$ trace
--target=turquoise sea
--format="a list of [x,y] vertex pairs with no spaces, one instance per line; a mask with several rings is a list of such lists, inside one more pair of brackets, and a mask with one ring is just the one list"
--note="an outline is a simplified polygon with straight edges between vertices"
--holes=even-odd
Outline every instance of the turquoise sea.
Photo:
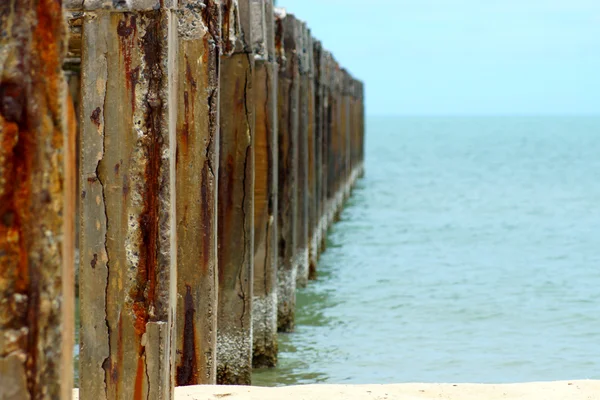
[[600,378],[600,117],[491,117],[407,118],[369,118],[367,126],[366,176],[358,184],[339,222],[330,232],[327,250],[320,259],[318,280],[298,294],[297,332],[280,338],[280,367],[255,373],[254,382],[259,385],[279,385],[313,383],[510,382]]

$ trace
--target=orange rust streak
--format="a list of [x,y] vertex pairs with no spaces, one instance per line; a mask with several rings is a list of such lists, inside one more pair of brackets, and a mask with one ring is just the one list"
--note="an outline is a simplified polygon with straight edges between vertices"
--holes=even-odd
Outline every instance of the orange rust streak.
[[134,397],[133,395],[134,400],[142,400],[145,396],[143,398],[143,386],[145,374],[144,355],[142,349],[142,353],[138,356],[137,369],[135,381],[134,392]]

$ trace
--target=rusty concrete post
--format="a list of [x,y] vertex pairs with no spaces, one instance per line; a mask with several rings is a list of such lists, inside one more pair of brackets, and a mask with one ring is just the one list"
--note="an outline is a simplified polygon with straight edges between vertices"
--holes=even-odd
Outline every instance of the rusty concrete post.
[[330,212],[329,217],[330,225],[333,223],[337,215],[340,200],[339,196],[340,176],[340,151],[341,111],[340,90],[339,67],[337,63],[332,56],[331,63],[331,102],[330,147],[330,170],[329,174],[330,184]]
[[298,51],[298,24],[293,15],[287,13],[282,9],[276,9],[276,49],[279,68],[278,89],[278,167],[278,284],[278,330],[284,332],[291,332],[294,328],[296,285],[296,265],[295,261],[296,247],[296,224],[297,206],[296,195],[298,144],[298,112],[299,90]]
[[299,21],[298,40],[300,85],[299,104],[298,116],[299,120],[298,127],[298,177],[296,189],[297,197],[297,239],[296,254],[297,276],[297,286],[306,286],[309,274],[309,165],[308,145],[309,125],[309,83],[311,79],[309,75],[309,67],[307,45],[308,33],[306,23]]
[[350,84],[350,115],[351,119],[350,132],[350,153],[351,186],[354,187],[357,177],[357,161],[358,115],[358,106],[357,89],[358,81],[351,79]]
[[[323,178],[323,126],[324,108],[323,106],[324,86],[322,82],[322,66],[323,51],[321,42],[313,39],[312,55],[314,68],[314,77],[313,81],[314,89],[314,136],[315,134],[314,145],[315,152],[314,167],[315,180],[314,187],[314,205],[315,209],[314,232],[314,247],[317,260],[322,251],[323,231],[323,198],[322,198],[324,179]],[[311,264],[310,279],[317,279],[316,263],[314,271]]]
[[305,35],[305,58],[308,78],[307,87],[307,95],[308,99],[307,106],[307,145],[308,167],[308,177],[307,181],[308,187],[307,193],[308,199],[308,241],[309,245],[308,250],[308,270],[306,274],[307,279],[315,279],[316,275],[318,252],[318,246],[317,223],[318,219],[317,210],[318,205],[317,200],[317,170],[316,166],[317,162],[316,139],[317,135],[316,131],[315,86],[315,67],[313,43],[313,39],[310,29],[307,29]]
[[342,143],[342,170],[343,182],[341,190],[342,190],[342,208],[346,199],[350,196],[351,182],[350,149],[351,149],[350,142],[352,125],[351,106],[351,77],[348,71],[342,68],[342,116],[343,120]]
[[71,101],[67,101],[67,88],[62,69],[66,43],[61,1],[36,0],[0,1],[0,399],[70,399],[72,384],[72,360],[74,317],[73,247],[74,243],[75,181],[75,120]]
[[220,138],[218,194],[218,267],[219,290],[217,356],[217,383],[222,384],[250,384],[252,367],[252,309],[254,202],[254,97],[253,86],[254,60],[252,55],[249,0],[224,0],[222,9],[224,46],[227,53],[221,58]]
[[321,253],[326,250],[326,242],[330,221],[329,217],[330,211],[330,189],[331,181],[329,176],[331,155],[330,156],[331,138],[331,70],[330,55],[325,49],[321,50],[320,72],[322,89],[322,111],[323,115],[322,120],[322,174],[322,191],[321,195],[322,223]]
[[176,361],[175,379],[178,386],[216,383],[217,308],[218,294],[217,271],[217,192],[219,133],[219,84],[221,12],[219,0],[211,0],[201,3],[196,0],[180,0],[178,19],[178,36],[177,125],[176,181],[177,189],[177,249],[178,253],[177,290]]
[[82,78],[81,131],[81,199],[80,304],[81,310],[80,397],[86,399],[171,399],[173,390],[174,335],[176,294],[175,162],[176,131],[177,15],[172,3],[161,0],[132,3],[116,2],[114,7],[105,7],[104,2],[92,0],[74,2],[73,6],[84,10],[81,73]]
[[359,104],[359,152],[360,172],[360,176],[363,176],[365,172],[364,168],[365,154],[365,134],[366,136],[365,127],[365,94],[364,83],[360,82],[358,90]]
[[277,362],[277,276],[278,258],[277,254],[278,166],[277,99],[277,79],[278,69],[275,57],[274,13],[272,0],[251,0],[252,28],[252,39],[255,62],[254,88],[255,94],[255,182],[254,193],[255,197],[254,210],[254,289],[252,310],[253,328],[253,367],[274,367]]
[[336,61],[335,74],[335,85],[336,89],[335,93],[336,99],[336,129],[335,133],[336,139],[335,153],[336,167],[335,174],[336,178],[335,197],[335,212],[334,221],[339,221],[340,215],[342,210],[344,198],[343,197],[343,186],[345,182],[344,167],[344,142],[346,127],[345,108],[344,104],[343,85],[343,74],[341,66]]

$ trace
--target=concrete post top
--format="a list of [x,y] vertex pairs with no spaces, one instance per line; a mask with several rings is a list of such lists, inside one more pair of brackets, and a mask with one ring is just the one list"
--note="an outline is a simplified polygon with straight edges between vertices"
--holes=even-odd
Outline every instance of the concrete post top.
[[342,79],[342,93],[345,95],[349,96],[353,96],[354,92],[353,85],[354,80],[349,72],[344,68],[341,69]]
[[314,46],[313,44],[316,39],[312,36],[312,32],[309,28],[307,31],[307,40],[308,38],[307,48],[309,64],[309,72],[310,76],[314,77],[315,73],[315,66],[316,62],[315,57]]
[[299,47],[299,62],[300,74],[304,75],[308,74],[310,68],[308,56],[308,31],[307,24],[303,21],[299,21],[300,26]]
[[312,53],[314,68],[314,73],[315,81],[321,86],[324,84],[323,79],[323,54],[322,43],[313,37],[312,46]]
[[284,33],[283,20],[285,17],[285,10],[280,8],[274,8],[274,25],[275,35],[274,37],[275,57],[280,69],[281,70],[285,70],[286,66],[287,59],[286,58],[284,42]]
[[250,0],[221,0],[222,32],[222,54],[227,56],[236,53],[252,53],[251,13],[250,10]]
[[273,61],[275,57],[274,28],[273,0],[250,0],[250,8],[252,39],[252,49],[255,59]]
[[333,77],[332,69],[333,67],[333,59],[331,53],[323,48],[321,50],[321,63],[320,67],[321,83],[324,87],[328,89],[332,89],[333,87],[332,81]]
[[101,10],[127,12],[128,11],[147,11],[163,9],[177,9],[179,5],[177,0],[63,0],[63,9],[70,11],[90,11]]

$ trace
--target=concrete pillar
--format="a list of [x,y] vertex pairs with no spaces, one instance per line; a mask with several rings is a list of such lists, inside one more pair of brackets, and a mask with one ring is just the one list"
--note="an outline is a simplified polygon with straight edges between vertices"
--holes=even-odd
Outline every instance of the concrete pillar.
[[346,128],[346,111],[344,102],[343,85],[343,74],[341,66],[336,61],[335,73],[336,120],[336,126],[335,135],[336,139],[335,152],[335,162],[336,166],[335,173],[336,182],[335,189],[335,210],[334,221],[338,222],[341,214],[344,198],[343,194],[344,192],[343,188],[345,181],[345,170],[344,159],[345,141],[344,143]]
[[[315,150],[315,164],[314,168],[315,178],[315,222],[314,243],[317,261],[319,256],[323,250],[322,244],[323,240],[323,188],[324,182],[323,175],[324,145],[323,147],[324,137],[324,86],[322,81],[323,75],[322,71],[323,65],[323,51],[321,42],[313,38],[313,42],[314,84],[314,108],[315,116],[314,120]],[[313,271],[312,265],[309,278],[316,279],[317,273],[315,263]]]
[[309,157],[308,143],[309,129],[309,83],[311,79],[309,75],[309,67],[307,45],[307,41],[308,34],[306,24],[299,21],[299,28],[297,40],[299,44],[298,50],[299,64],[299,81],[300,85],[298,119],[299,117],[298,130],[298,178],[296,187],[297,199],[297,240],[296,253],[297,277],[297,286],[306,286],[308,280],[309,270]]
[[277,9],[275,15],[277,60],[279,67],[278,90],[278,162],[278,257],[279,261],[278,272],[278,331],[289,332],[294,329],[295,298],[296,288],[296,265],[294,257],[296,253],[297,231],[296,227],[297,209],[296,192],[298,147],[298,112],[299,90],[298,53],[298,23],[293,15],[287,14],[283,9]]
[[330,177],[331,157],[331,120],[332,116],[331,111],[331,67],[330,54],[323,48],[321,53],[320,71],[322,90],[322,111],[323,115],[322,119],[322,147],[322,191],[321,195],[322,221],[322,229],[321,252],[326,251],[326,244],[327,234],[330,224],[330,193],[331,181]]
[[176,132],[177,18],[171,4],[162,0],[133,4],[126,3],[107,8],[99,0],[74,4],[84,9],[81,74],[82,78],[81,131],[81,243],[80,302],[81,310],[80,397],[86,399],[172,399],[174,353],[172,345],[176,297],[175,158]]
[[220,138],[218,185],[218,264],[219,274],[217,360],[217,383],[222,384],[250,384],[252,368],[252,306],[254,246],[253,242],[254,216],[254,80],[254,59],[252,55],[249,0],[224,0],[222,9],[224,49],[226,53],[221,59]]
[[255,197],[254,210],[254,290],[252,311],[253,325],[253,364],[254,368],[265,367],[274,367],[277,361],[277,276],[278,256],[277,252],[278,166],[277,99],[277,82],[278,68],[275,58],[274,14],[272,0],[251,0],[253,50],[255,61],[254,88],[255,92],[255,182],[254,193]]
[[365,154],[365,139],[366,135],[365,110],[365,94],[364,83],[360,82],[358,91],[359,101],[359,158],[361,167],[360,168],[360,175],[363,176],[365,172],[364,168]]
[[74,287],[73,276],[75,191],[75,118],[71,100],[67,100],[67,88],[62,70],[63,56],[65,52],[65,29],[60,1],[24,0],[0,2],[0,134],[0,399],[69,399],[72,385],[72,360],[74,317]]
[[216,384],[217,309],[218,292],[217,273],[217,194],[219,134],[219,89],[221,9],[218,1],[210,0],[202,4],[195,0],[180,0],[178,19],[178,43],[177,66],[179,75],[177,81],[177,155],[176,159],[178,267],[177,284],[176,367],[175,376],[177,385]]
[[330,127],[331,131],[330,166],[330,173],[329,177],[330,181],[330,224],[336,220],[341,200],[339,194],[341,171],[340,155],[341,141],[341,113],[340,78],[339,67],[336,61],[332,58],[331,63],[331,123]]
[[318,253],[318,237],[317,232],[318,218],[317,209],[318,205],[317,198],[317,159],[316,142],[317,144],[315,97],[316,93],[315,84],[315,65],[312,32],[307,28],[305,36],[305,47],[308,79],[307,86],[308,101],[307,104],[307,143],[308,165],[308,229],[309,251],[308,270],[306,274],[307,279],[316,279],[316,273]]
[[343,204],[347,198],[349,198],[351,187],[351,163],[350,159],[352,120],[351,107],[351,91],[352,79],[347,70],[342,69],[342,93],[343,121],[342,142],[343,143],[342,154],[343,177],[342,192]]

